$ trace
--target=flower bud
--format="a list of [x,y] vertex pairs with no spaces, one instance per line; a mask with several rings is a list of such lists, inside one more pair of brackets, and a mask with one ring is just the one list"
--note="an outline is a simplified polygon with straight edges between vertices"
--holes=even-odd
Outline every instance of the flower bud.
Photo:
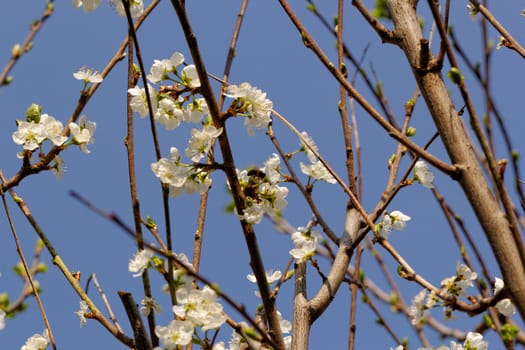
[[27,110],[26,113],[26,121],[29,122],[39,123],[42,110],[42,106],[33,103]]

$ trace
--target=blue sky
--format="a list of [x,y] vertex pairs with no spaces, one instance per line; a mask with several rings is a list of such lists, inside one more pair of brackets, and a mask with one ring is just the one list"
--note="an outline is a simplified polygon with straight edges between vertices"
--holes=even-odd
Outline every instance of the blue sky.
[[[126,66],[124,60],[110,74],[84,110],[87,117],[97,123],[96,140],[88,156],[73,148],[62,153],[68,169],[60,182],[50,173],[26,178],[16,190],[24,199],[68,266],[82,272],[83,284],[90,273],[95,272],[121,324],[130,332],[116,293],[119,289],[129,291],[140,301],[142,288],[127,270],[128,259],[135,253],[134,243],[113,224],[89,211],[67,194],[74,190],[105,210],[113,211],[131,225],[132,221],[127,179],[127,167],[124,143],[125,129]],[[253,1],[249,5],[239,42],[230,81],[236,83],[247,81],[265,91],[276,109],[299,129],[308,131],[329,163],[344,175],[344,148],[337,110],[338,86],[301,40],[277,2]],[[21,166],[16,154],[20,149],[11,139],[16,119],[22,119],[30,103],[39,103],[45,112],[65,122],[74,109],[82,86],[71,75],[84,65],[101,71],[126,34],[126,23],[105,3],[92,14],[77,10],[68,2],[55,4],[56,10],[34,42],[32,51],[23,57],[11,73],[14,78],[13,85],[0,89],[0,103],[3,126],[0,130],[0,169],[10,178]],[[421,186],[411,186],[400,193],[387,210],[401,210],[413,217],[406,229],[391,236],[391,242],[419,272],[436,284],[453,273],[460,252],[451,243],[451,235],[431,193]],[[254,287],[244,276],[250,272],[242,234],[235,217],[224,213],[224,208],[229,202],[223,175],[216,171],[210,199],[201,272],[253,311],[259,301],[253,294]],[[394,46],[383,44],[347,1],[345,42],[357,58],[368,47],[362,66],[368,71],[373,67],[395,114],[401,121],[406,100],[412,96],[415,84],[401,51]],[[43,289],[42,297],[60,349],[123,348],[101,326],[92,321],[80,330],[77,315],[79,299],[44,252],[42,258],[49,266],[49,272],[37,277]],[[240,3],[236,1],[187,1],[189,13],[208,71],[221,76],[233,26]],[[363,159],[363,206],[371,211],[381,196],[387,177],[387,160],[395,150],[395,142],[361,110],[356,108]],[[492,79],[494,93],[517,149],[524,149],[520,80],[525,72],[522,60],[513,52],[502,49],[494,53]],[[179,50],[191,61],[170,2],[163,1],[138,34],[146,66]],[[160,187],[149,166],[155,159],[148,122],[135,116],[138,185],[143,216],[150,215],[162,226]],[[45,2],[21,1],[5,3],[0,16],[0,67],[8,61],[11,47],[24,39],[31,21],[40,16]],[[335,349],[346,347],[350,294],[344,285],[329,310],[314,326],[311,337],[311,349],[329,345]],[[241,120],[231,120],[227,125],[238,168],[261,164],[275,151],[264,133],[248,136]],[[184,195],[171,202],[175,250],[190,255],[198,201],[198,197]],[[28,310],[10,321],[0,335],[0,344],[7,349],[18,349],[29,336],[45,329],[35,303],[30,299]],[[436,172],[435,184],[464,219],[491,266],[491,275],[499,275],[483,235],[472,218],[472,212],[455,183]],[[266,267],[283,269],[287,262],[292,243],[289,238],[275,231],[270,223],[264,221],[256,229]],[[314,197],[325,219],[338,234],[343,228],[346,197],[337,186],[321,183],[314,189]],[[18,261],[6,220],[0,218],[0,292],[7,291],[14,299],[22,285],[9,269]],[[361,302],[358,306],[357,348],[387,349],[396,345],[383,329],[374,323],[374,317]],[[471,58],[481,57],[478,23],[469,18],[464,2],[453,2],[451,21]],[[497,3],[493,11],[520,43],[525,39],[520,0]],[[293,3],[299,15],[326,53],[335,61],[334,40],[300,1]],[[282,215],[294,226],[303,226],[311,217],[311,213],[296,190],[290,186],[289,205]],[[423,144],[436,130],[420,100],[411,123],[417,128],[416,142]],[[168,156],[170,146],[185,147],[190,128],[167,132],[159,127],[162,155]],[[29,257],[36,236],[11,202],[11,209],[22,245]],[[386,307],[385,314],[399,335],[408,337],[413,350],[420,345],[405,318],[389,314]],[[275,132],[285,150],[291,152],[300,147],[297,138],[281,124],[274,122]],[[278,305],[285,318],[291,319],[292,282],[283,287]],[[383,288],[386,284],[371,256],[366,254],[363,263],[366,274]],[[164,311],[157,321],[164,325],[169,322],[167,298],[160,292],[161,280],[155,276],[156,294],[163,303]],[[466,73],[480,116],[485,107],[479,90],[470,75]],[[418,286],[399,280],[407,304],[419,290]],[[319,8],[330,20],[336,12],[336,3]],[[449,327],[464,328],[476,323],[461,317]],[[448,159],[437,141],[430,150],[443,159]],[[362,80],[358,79],[355,86],[373,101]],[[383,257],[395,276],[396,264],[385,252]],[[450,84],[450,93],[460,108],[461,104],[459,93]],[[424,3],[420,2],[428,33],[430,22]],[[219,334],[219,340],[228,340],[231,332],[226,327]],[[320,279],[310,270],[312,293]],[[497,141],[498,158],[508,157]],[[497,43],[499,36],[492,28],[488,36]],[[441,344],[439,339],[431,337],[433,346]],[[229,313],[233,319],[240,321],[239,314]],[[90,294],[100,303],[92,288]]]

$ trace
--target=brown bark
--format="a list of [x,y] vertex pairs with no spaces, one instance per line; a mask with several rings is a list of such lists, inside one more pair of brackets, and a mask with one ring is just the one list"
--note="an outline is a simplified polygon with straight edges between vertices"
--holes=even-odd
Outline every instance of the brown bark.
[[416,1],[398,0],[389,0],[388,5],[395,27],[394,34],[397,39],[398,46],[404,51],[428,108],[452,162],[459,170],[457,180],[471,205],[484,232],[491,246],[513,301],[524,320],[525,316],[525,270],[519,248],[514,238],[510,223],[490,189],[474,151],[473,142],[467,133],[462,120],[453,104],[439,70],[430,70],[420,67],[421,43],[424,38],[418,23],[416,12]]

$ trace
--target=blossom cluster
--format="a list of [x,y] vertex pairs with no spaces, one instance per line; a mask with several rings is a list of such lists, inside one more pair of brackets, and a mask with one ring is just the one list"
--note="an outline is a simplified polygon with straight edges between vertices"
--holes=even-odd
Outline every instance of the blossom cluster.
[[293,233],[291,237],[295,247],[289,252],[298,262],[305,261],[311,258],[315,253],[318,246],[322,241],[322,237],[318,231],[313,230],[309,227],[298,227],[296,232]]
[[[59,146],[66,148],[71,145],[75,145],[79,146],[80,150],[85,153],[91,153],[86,145],[94,143],[94,135],[96,128],[96,123],[87,120],[85,116],[81,116],[78,121],[69,123],[69,137],[65,131],[61,121],[52,116],[42,112],[42,107],[36,104],[32,104],[28,109],[26,113],[26,120],[17,120],[17,130],[12,134],[12,138],[15,143],[22,146],[23,151],[17,153],[17,157],[22,159],[26,156],[30,156],[36,149],[41,149],[44,143],[48,141],[54,146]],[[56,173],[59,178],[63,170],[62,161],[59,156],[55,156],[55,164],[51,167]]]
[[179,317],[165,326],[155,326],[155,333],[159,338],[161,346],[155,348],[154,350],[174,349],[179,345],[187,345],[192,341],[193,335],[197,327],[200,327],[202,331],[219,328],[225,322],[226,318],[221,304],[217,302],[217,295],[214,290],[207,286],[201,289],[191,289],[191,283],[189,287],[179,288],[176,293],[178,304],[173,307],[173,312]]
[[382,222],[375,226],[380,236],[386,239],[393,229],[398,230],[402,230],[406,227],[406,223],[412,218],[410,216],[406,215],[400,211],[396,210],[389,213],[385,213]]
[[[434,347],[426,347],[422,348],[421,346],[418,350],[488,350],[488,342],[484,340],[482,334],[475,332],[468,332],[463,345],[459,344],[454,341],[450,341],[450,347],[442,345],[436,348]],[[391,350],[403,350],[404,348],[401,344],[394,349],[392,347]]]
[[271,116],[273,105],[272,101],[266,98],[266,94],[259,89],[246,82],[239,85],[229,85],[226,89],[224,95],[234,99],[231,107],[230,108],[234,115],[246,117],[244,124],[247,126],[249,135],[254,135],[254,129],[266,129],[271,121]]
[[264,214],[277,214],[287,206],[286,197],[289,189],[278,184],[284,181],[280,172],[280,159],[278,155],[274,153],[265,163],[263,167],[259,169],[242,170],[242,171],[237,170],[237,174],[241,188],[245,196],[245,203],[246,207],[240,217],[249,223],[256,224],[261,222]]
[[28,338],[26,342],[21,348],[21,350],[40,350],[45,349],[49,346],[50,340],[47,329],[45,330],[44,330],[42,334],[35,334],[29,338]]
[[211,186],[212,182],[209,171],[194,164],[186,164],[181,162],[181,154],[175,146],[170,149],[170,158],[162,158],[158,161],[151,164],[151,168],[154,174],[160,179],[161,183],[165,184],[169,186],[169,195],[173,197],[177,197],[184,192],[191,194],[195,192],[202,194]]
[[[139,114],[142,118],[148,115],[150,107],[154,119],[168,130],[172,130],[178,127],[182,122],[195,123],[199,123],[208,112],[208,108],[203,98],[195,98],[195,89],[200,88],[200,82],[195,65],[187,65],[180,69],[184,64],[185,58],[182,53],[176,52],[169,58],[154,61],[147,76],[148,81],[153,84],[165,83],[157,89],[148,84],[148,93],[147,95],[145,89],[138,86],[128,89],[128,93],[132,96],[130,106],[133,111]],[[148,105],[148,96],[149,94],[150,104]]]
[[[477,273],[471,271],[469,267],[458,262],[456,266],[456,275],[444,279],[441,283],[441,289],[450,296],[454,298],[461,297],[466,297],[466,288],[473,286],[473,281],[477,279]],[[427,290],[423,289],[412,299],[412,303],[408,310],[408,314],[410,317],[413,325],[419,325],[425,322],[429,310],[433,307],[441,300],[434,290],[427,294]],[[515,307],[508,297],[498,301],[494,307],[505,317],[510,317],[516,312]],[[504,283],[502,279],[495,277],[494,295],[498,293],[504,288]],[[445,316],[448,318],[452,317],[452,310],[445,306]],[[479,338],[472,338],[470,346],[465,349],[477,349],[472,344],[478,341],[473,340]],[[451,346],[451,349],[464,349],[459,345],[455,345],[456,347]],[[482,346],[478,349],[485,349]],[[442,349],[448,349],[446,346]]]
[[466,287],[473,287],[473,281],[477,279],[477,273],[471,271],[469,267],[464,264],[458,262],[456,266],[456,275],[443,279],[441,283],[442,288],[444,288],[449,295],[453,297],[466,297]]
[[[223,312],[223,307],[217,300],[217,293],[209,286],[198,289],[194,286],[193,279],[186,273],[186,269],[192,270],[193,268],[185,254],[178,254],[176,259],[184,264],[184,268],[176,269],[173,272],[173,285],[177,302],[171,309],[177,317],[166,326],[157,325],[154,333],[158,336],[161,346],[155,348],[156,350],[173,349],[180,345],[188,345],[192,340],[196,329],[199,328],[203,331],[219,328],[226,320],[226,316]],[[128,268],[130,272],[134,273],[134,277],[141,276],[149,266],[154,254],[151,250],[145,249],[137,252],[129,262]],[[144,298],[141,302],[141,314],[146,316],[153,312],[161,313],[161,308],[153,298]]]

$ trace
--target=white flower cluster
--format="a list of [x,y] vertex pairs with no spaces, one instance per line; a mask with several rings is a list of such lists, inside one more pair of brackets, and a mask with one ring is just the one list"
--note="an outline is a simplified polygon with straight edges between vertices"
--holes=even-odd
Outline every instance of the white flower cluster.
[[[73,6],[77,8],[82,7],[85,12],[89,12],[93,11],[100,6],[101,0],[73,0]],[[139,17],[143,13],[144,9],[143,0],[129,0],[130,10],[131,16],[134,18]],[[125,17],[125,11],[122,0],[109,0],[110,5],[115,8],[116,11],[120,16]]]
[[276,214],[287,206],[286,197],[288,193],[288,188],[277,184],[283,181],[280,171],[280,159],[278,155],[274,153],[265,163],[263,168],[247,170],[237,171],[238,179],[246,200],[246,207],[240,217],[251,224],[256,224],[261,222],[264,214]]
[[138,277],[142,275],[149,265],[149,263],[154,254],[154,252],[148,249],[143,249],[138,251],[130,261],[129,259],[128,270],[133,273],[133,277]]
[[273,105],[272,101],[266,98],[266,94],[260,90],[246,82],[239,85],[229,85],[224,94],[226,96],[234,99],[231,108],[234,114],[240,116],[246,116],[245,125],[247,126],[249,135],[254,135],[254,129],[266,129],[271,121],[271,116]]
[[26,344],[21,347],[21,350],[40,350],[45,349],[49,346],[50,340],[47,329],[45,330],[44,330],[42,334],[35,334],[28,339],[27,338]]
[[[62,122],[47,114],[41,114],[41,106],[33,104],[28,108],[25,121],[17,121],[17,130],[12,134],[12,138],[15,143],[22,146],[23,151],[17,153],[17,157],[22,159],[27,154],[30,156],[32,152],[42,147],[45,141],[49,141],[55,146],[61,146],[65,148],[73,144],[78,146],[83,153],[90,153],[86,145],[94,143],[94,135],[96,128],[96,123],[89,121],[83,116],[80,117],[78,123],[72,122],[69,125],[69,133],[71,138],[68,142],[69,137],[64,135],[64,128]],[[50,167],[60,179],[63,169],[63,164],[60,156],[55,156],[55,164]]]
[[[443,345],[437,347],[426,347],[422,348],[421,346],[418,350],[488,350],[488,342],[483,340],[482,334],[475,332],[468,332],[463,345],[459,344],[454,341],[450,341],[450,347]],[[404,348],[401,344],[394,349],[390,348],[392,350],[403,350]]]
[[305,261],[309,259],[314,255],[318,245],[322,241],[322,237],[319,232],[307,227],[298,227],[296,232],[293,233],[291,237],[294,244],[295,248],[289,252],[298,262]]
[[[168,130],[172,130],[178,127],[182,122],[199,123],[208,112],[208,108],[203,98],[195,98],[193,90],[200,87],[200,81],[196,69],[194,65],[188,65],[179,71],[178,70],[184,63],[185,58],[183,54],[176,52],[169,58],[160,60],[155,60],[146,78],[153,84],[158,84],[166,81],[170,86],[166,86],[156,89],[152,86],[148,84],[148,92],[154,119],[161,124]],[[143,118],[149,114],[149,111],[145,89],[136,86],[127,91],[132,97],[130,104],[131,109]],[[183,94],[189,94],[186,98]],[[177,85],[172,86],[173,82]]]
[[456,275],[443,279],[441,283],[441,287],[445,289],[450,296],[455,297],[466,297],[466,288],[473,286],[473,281],[477,279],[477,273],[470,270],[469,267],[464,264],[458,262],[456,268]]
[[[179,319],[170,322],[168,326],[155,326],[155,333],[159,338],[161,345],[153,350],[175,349],[179,345],[188,345],[192,340],[193,335],[196,329],[200,327],[202,331],[219,328],[226,320],[226,316],[223,312],[223,306],[217,300],[217,294],[210,286],[205,286],[201,289],[194,288],[192,279],[186,274],[184,269],[174,270],[174,277],[176,292],[177,305],[173,306],[172,311]],[[187,268],[191,269],[192,267],[187,258],[183,253],[176,257],[185,264]],[[155,305],[155,303],[149,303]]]
[[76,79],[84,82],[84,90],[88,87],[90,83],[101,83],[103,80],[103,76],[96,71],[91,70],[93,69],[82,67],[77,72],[73,73],[74,78]]
[[314,181],[319,180],[325,181],[332,184],[336,184],[336,180],[328,170],[322,163],[314,154],[311,149],[318,151],[318,149],[313,139],[305,132],[300,133],[307,142],[307,146],[304,142],[301,143],[301,147],[300,151],[305,152],[310,162],[311,163],[307,165],[300,161],[300,167],[302,172]]
[[[458,262],[456,268],[456,275],[451,277],[445,278],[441,283],[442,288],[452,297],[466,297],[466,288],[473,285],[473,281],[477,279],[477,273],[473,272],[465,265]],[[408,309],[408,315],[411,317],[413,325],[418,325],[424,323],[428,310],[433,307],[440,299],[433,290],[424,301],[427,294],[427,290],[423,288],[412,300],[412,304]],[[441,346],[437,348],[419,348],[418,350],[436,349],[441,350],[484,350],[488,349],[488,343],[483,340],[482,334],[469,332],[463,346],[452,341],[450,348],[446,346]],[[512,316],[517,311],[509,298],[505,298],[497,302],[495,307],[500,313],[506,317]],[[503,280],[495,277],[494,295],[502,290],[504,286]],[[445,307],[445,316],[450,317],[452,311]],[[395,350],[404,349],[400,344]]]
[[173,306],[173,312],[181,318],[191,322],[194,327],[200,327],[204,331],[218,328],[227,320],[223,312],[223,308],[221,304],[217,302],[217,294],[213,289],[207,286],[201,289],[192,289],[190,285],[190,288],[179,288],[176,293],[178,305]]
[[[515,307],[512,302],[509,298],[505,298],[496,303],[495,308],[503,315],[507,317],[513,316],[516,312],[516,311]],[[496,294],[503,289],[504,285],[504,281],[496,276],[495,281],[494,294]]]
[[377,228],[380,236],[386,239],[390,233],[393,229],[398,230],[402,230],[406,227],[406,223],[412,218],[397,210],[396,210],[389,213],[385,213],[382,222],[377,225]]
[[211,186],[212,180],[210,176],[210,172],[203,169],[193,164],[185,164],[181,162],[181,155],[177,148],[173,147],[170,150],[170,159],[162,158],[157,162],[151,164],[151,168],[153,172],[160,180],[164,184],[169,185],[169,194],[173,197],[177,197],[184,192],[191,194],[195,192],[202,194]]

